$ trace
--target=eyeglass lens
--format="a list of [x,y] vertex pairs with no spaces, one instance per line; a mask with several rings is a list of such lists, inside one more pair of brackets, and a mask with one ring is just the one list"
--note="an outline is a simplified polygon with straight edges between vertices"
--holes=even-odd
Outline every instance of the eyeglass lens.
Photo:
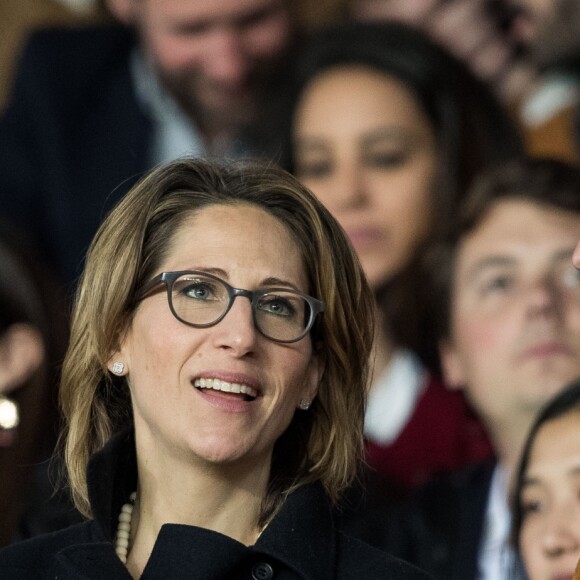
[[[230,299],[227,286],[217,278],[196,274],[184,274],[175,280],[172,290],[172,303],[175,314],[184,322],[194,325],[210,325],[220,319],[229,307]],[[276,290],[276,291],[260,293],[255,297],[252,304],[254,321],[260,332],[271,339],[283,341],[291,341],[302,336],[310,321],[310,305],[304,297],[290,290]]]

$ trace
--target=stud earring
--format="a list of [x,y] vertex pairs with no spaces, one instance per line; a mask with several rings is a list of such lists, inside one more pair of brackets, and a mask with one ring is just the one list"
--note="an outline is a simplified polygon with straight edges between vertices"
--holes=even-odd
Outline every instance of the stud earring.
[[112,372],[117,375],[122,375],[124,371],[125,366],[124,363],[120,362],[116,362],[112,364],[111,370]]
[[299,406],[300,409],[305,411],[309,409],[311,403],[309,400],[305,399],[301,399]]

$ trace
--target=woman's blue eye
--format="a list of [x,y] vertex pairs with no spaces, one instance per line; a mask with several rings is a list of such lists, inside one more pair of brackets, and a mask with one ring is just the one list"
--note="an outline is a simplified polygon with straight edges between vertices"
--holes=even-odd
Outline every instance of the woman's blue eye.
[[190,298],[198,300],[208,300],[214,296],[213,290],[209,284],[205,283],[197,283],[193,284],[189,284],[182,289],[181,293]]
[[296,310],[293,306],[290,301],[279,297],[264,297],[259,304],[259,309],[264,312],[281,317],[292,317],[296,315]]

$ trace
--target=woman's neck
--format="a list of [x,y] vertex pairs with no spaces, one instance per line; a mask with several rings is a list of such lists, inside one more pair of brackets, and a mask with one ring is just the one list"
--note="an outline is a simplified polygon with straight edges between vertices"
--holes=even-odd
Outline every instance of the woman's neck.
[[269,463],[258,462],[254,465],[234,465],[220,466],[197,463],[181,463],[165,457],[141,459],[138,451],[138,467],[139,481],[131,525],[129,552],[126,565],[134,578],[140,577],[150,556],[161,528],[164,524],[171,523],[197,526],[224,534],[246,545],[253,545],[259,536],[258,521],[269,478]]

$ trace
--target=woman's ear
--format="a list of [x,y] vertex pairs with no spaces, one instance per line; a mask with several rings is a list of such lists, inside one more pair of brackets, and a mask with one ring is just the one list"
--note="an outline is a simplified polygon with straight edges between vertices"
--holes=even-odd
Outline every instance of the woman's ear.
[[131,331],[124,331],[116,342],[116,345],[109,358],[107,361],[106,366],[111,373],[119,377],[128,375],[130,366],[130,339],[129,342],[129,346],[127,346],[127,336]]
[[125,359],[122,350],[116,350],[107,361],[107,367],[111,373],[117,376],[123,376],[127,375],[128,369],[127,361]]
[[15,323],[8,328],[0,339],[0,393],[5,394],[23,385],[39,368],[45,357],[45,350],[43,338],[39,330],[30,324],[26,323]]

